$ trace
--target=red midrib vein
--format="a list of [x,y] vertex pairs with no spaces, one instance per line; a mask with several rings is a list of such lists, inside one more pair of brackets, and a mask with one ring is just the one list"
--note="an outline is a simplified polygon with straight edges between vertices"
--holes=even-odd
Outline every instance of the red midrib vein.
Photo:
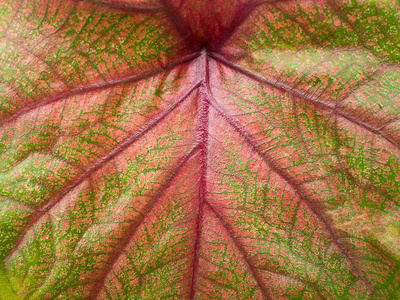
[[195,299],[196,293],[196,283],[198,276],[198,270],[200,247],[200,242],[202,230],[202,225],[204,206],[207,205],[215,214],[217,218],[232,239],[232,241],[239,250],[251,274],[263,296],[264,299],[270,300],[272,299],[269,291],[263,284],[257,270],[248,262],[247,254],[244,248],[234,236],[233,230],[229,225],[214,209],[207,201],[207,171],[208,149],[209,125],[209,108],[212,101],[209,72],[209,57],[205,50],[199,59],[198,70],[198,79],[201,83],[199,90],[198,115],[199,115],[198,138],[198,143],[201,150],[200,175],[199,181],[198,212],[195,230],[196,238],[194,246],[194,252],[192,266],[192,277],[189,298],[191,300]]
[[197,138],[198,144],[201,150],[199,187],[198,202],[198,210],[195,228],[195,240],[193,253],[192,270],[192,275],[189,294],[189,299],[191,300],[195,298],[199,259],[200,245],[200,241],[202,230],[203,211],[207,193],[207,170],[208,148],[209,115],[209,102],[207,98],[207,92],[209,88],[209,70],[207,54],[203,50],[203,54],[198,58],[197,73],[198,80],[201,82],[199,90],[198,101],[198,121]]

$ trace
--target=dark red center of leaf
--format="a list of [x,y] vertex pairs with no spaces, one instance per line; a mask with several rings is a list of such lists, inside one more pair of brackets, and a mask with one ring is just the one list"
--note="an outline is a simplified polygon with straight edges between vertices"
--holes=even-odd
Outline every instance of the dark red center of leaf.
[[190,47],[194,50],[206,49],[210,51],[216,51],[222,47],[225,42],[229,39],[234,32],[248,17],[253,10],[261,1],[253,0],[245,2],[238,0],[227,1],[223,0],[189,1],[179,0],[163,0],[164,4],[169,10],[174,23],[185,39]]

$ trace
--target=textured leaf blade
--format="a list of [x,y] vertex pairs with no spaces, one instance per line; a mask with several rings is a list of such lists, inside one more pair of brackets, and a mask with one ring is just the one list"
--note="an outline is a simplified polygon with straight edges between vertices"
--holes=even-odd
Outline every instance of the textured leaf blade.
[[0,96],[1,153],[0,174],[1,218],[0,249],[4,267],[5,292],[17,294],[25,299],[394,299],[399,296],[399,190],[398,77],[398,36],[394,30],[399,22],[395,3],[343,1],[272,2],[260,1],[120,1],[3,1],[1,13]]

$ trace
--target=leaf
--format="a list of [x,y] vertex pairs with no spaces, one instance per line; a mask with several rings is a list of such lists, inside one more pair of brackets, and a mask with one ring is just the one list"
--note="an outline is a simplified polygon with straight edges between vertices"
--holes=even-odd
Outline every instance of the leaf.
[[399,3],[394,1],[350,0],[279,1],[243,0],[105,0],[101,1],[51,0],[2,0],[0,4],[0,227],[0,254],[3,264],[0,275],[1,298],[11,299],[377,299],[400,299],[400,140]]
[[2,287],[2,294],[0,294],[0,299],[2,299],[8,300],[6,299],[12,300],[16,300],[21,299],[15,292],[9,283],[7,276],[6,276],[4,271],[3,268],[0,271],[0,283]]

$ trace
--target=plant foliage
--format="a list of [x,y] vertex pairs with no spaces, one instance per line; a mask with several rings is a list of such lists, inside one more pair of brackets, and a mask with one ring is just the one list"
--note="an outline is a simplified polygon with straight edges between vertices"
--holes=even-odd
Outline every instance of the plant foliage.
[[400,29],[399,2],[392,0],[90,0],[0,0],[0,257],[0,298],[9,299],[321,299],[400,299]]

